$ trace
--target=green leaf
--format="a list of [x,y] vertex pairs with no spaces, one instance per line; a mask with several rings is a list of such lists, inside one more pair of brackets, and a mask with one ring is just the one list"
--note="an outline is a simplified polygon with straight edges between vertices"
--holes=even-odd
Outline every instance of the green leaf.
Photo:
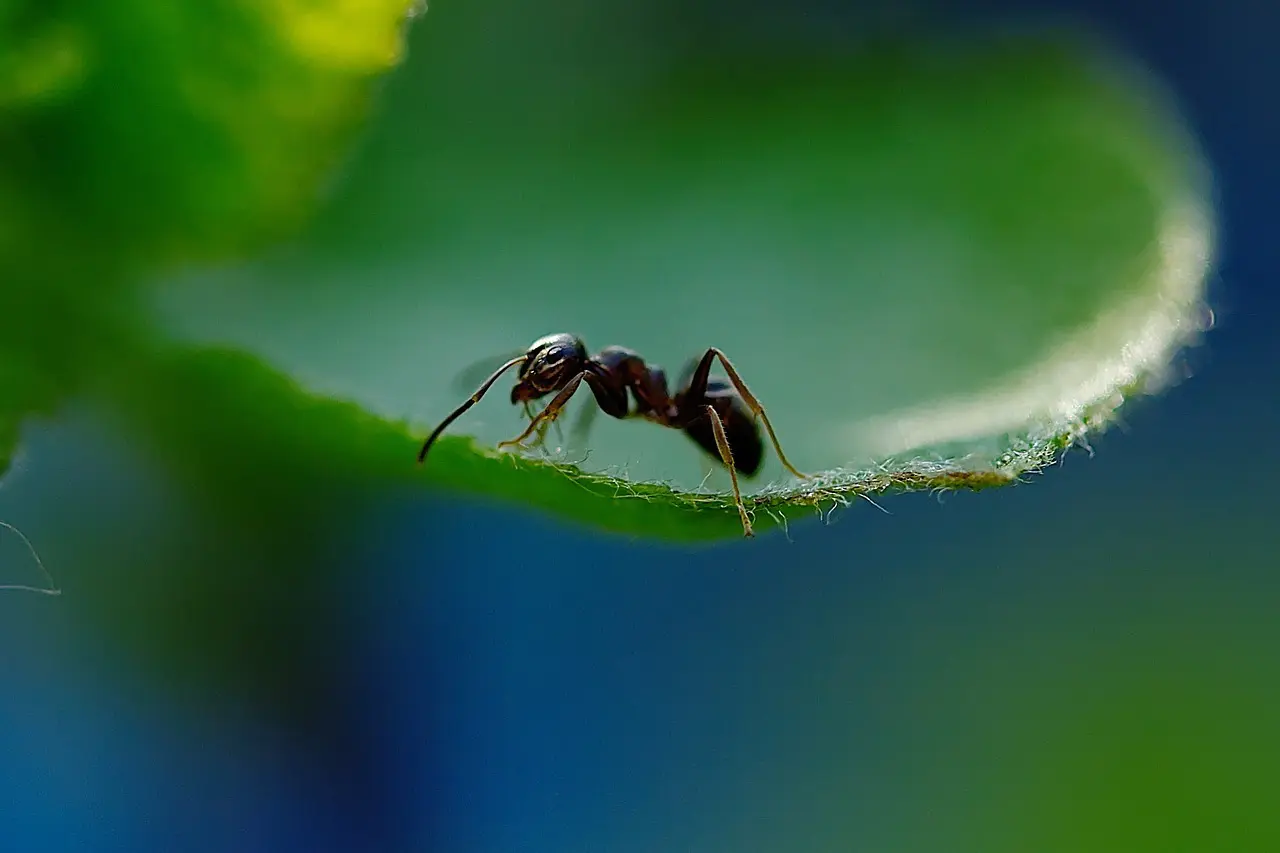
[[286,249],[248,264],[187,277],[167,289],[163,306],[172,328],[187,341],[231,344],[261,355],[314,396],[349,400],[385,430],[384,474],[521,501],[614,530],[680,538],[725,536],[738,531],[720,474],[691,442],[645,423],[597,420],[585,455],[569,445],[549,463],[495,456],[488,448],[522,428],[501,389],[473,409],[421,470],[412,467],[413,436],[419,438],[461,400],[454,376],[477,359],[518,348],[554,330],[581,333],[590,347],[625,344],[674,373],[710,344],[725,350],[767,408],[791,460],[816,478],[792,481],[771,460],[749,503],[761,524],[891,490],[979,487],[1013,483],[1111,422],[1122,401],[1164,387],[1177,353],[1204,330],[1203,288],[1213,240],[1206,172],[1195,145],[1158,87],[1096,46],[1067,36],[880,46],[851,57],[771,56],[724,44],[711,62],[695,49],[607,49],[618,33],[597,20],[557,47],[557,62],[547,63],[540,28],[505,30],[500,55],[482,47],[483,31],[461,12],[434,16],[387,94],[387,109],[321,220]]
[[[426,468],[412,464],[421,439],[407,424],[379,419],[352,403],[307,393],[297,383],[250,355],[233,349],[168,347],[147,355],[103,387],[121,419],[140,431],[193,492],[207,501],[210,512],[233,514],[237,531],[249,526],[280,527],[285,515],[307,514],[309,499],[328,501],[334,492],[368,486],[422,486],[484,495],[554,513],[604,530],[684,541],[706,540],[742,534],[737,509],[725,496],[684,494],[659,484],[631,484],[564,465],[493,452],[461,437],[444,438]],[[999,470],[979,473],[933,464],[905,464],[863,474],[857,488],[817,485],[802,495],[763,495],[749,501],[764,530],[793,517],[825,512],[846,502],[852,495],[925,489],[978,489],[1005,484],[1013,475],[1051,459],[1056,445],[1028,446]]]

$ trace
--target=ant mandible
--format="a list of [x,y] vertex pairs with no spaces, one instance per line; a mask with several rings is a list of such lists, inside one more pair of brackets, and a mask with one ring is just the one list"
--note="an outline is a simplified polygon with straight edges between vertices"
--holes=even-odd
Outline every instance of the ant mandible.
[[[559,392],[518,437],[499,443],[498,448],[520,446],[531,434],[553,422],[584,380],[600,409],[614,418],[640,417],[659,425],[681,430],[728,469],[745,536],[754,535],[738,483],[738,472],[749,477],[758,472],[763,460],[763,443],[756,420],[758,415],[783,466],[797,478],[807,479],[788,461],[762,405],[750,391],[726,356],[718,348],[708,348],[674,396],[669,392],[666,376],[660,367],[647,365],[637,352],[613,345],[590,357],[581,338],[568,334],[553,334],[533,342],[524,353],[506,362],[489,376],[466,401],[451,413],[427,438],[417,458],[422,464],[435,440],[454,421],[479,401],[506,370],[518,365],[517,383],[509,394],[512,404],[527,404],[552,393]],[[728,375],[728,382],[711,376],[710,370],[717,359]],[[627,393],[635,400],[633,409]]]

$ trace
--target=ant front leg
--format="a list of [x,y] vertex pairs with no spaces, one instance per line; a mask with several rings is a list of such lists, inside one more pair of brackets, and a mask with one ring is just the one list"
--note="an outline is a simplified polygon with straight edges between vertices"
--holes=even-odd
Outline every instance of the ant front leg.
[[[689,382],[687,394],[690,400],[699,401],[704,399],[707,388],[712,362],[718,359],[725,370],[730,381],[746,405],[763,423],[773,446],[783,466],[792,474],[800,479],[808,479],[809,475],[799,472],[787,459],[763,406],[748,388],[728,358],[719,349],[712,347],[707,350],[697,365]],[[712,421],[718,444],[723,434],[723,427],[717,415]]]
[[544,431],[557,417],[584,380],[592,389],[597,403],[610,414],[616,417],[624,416],[626,408],[625,389],[619,394],[619,389],[611,388],[603,378],[593,370],[589,369],[581,372],[568,381],[564,387],[541,412],[534,416],[527,428],[516,438],[498,443],[498,449],[513,446],[518,446],[536,430]]
[[563,407],[576,391],[583,380],[590,375],[588,371],[583,371],[571,379],[543,410],[531,418],[530,422],[526,429],[516,438],[500,442],[497,447],[501,449],[512,446],[520,446],[522,442],[536,431],[542,436],[546,427],[556,418]]
[[[524,400],[521,406],[523,416],[532,422],[536,416],[536,414],[529,400]],[[546,428],[544,426],[538,429],[537,439],[532,446],[535,447],[541,445],[545,439]]]
[[722,461],[730,475],[735,503],[739,512],[744,531],[744,536],[750,538],[755,535],[741,495],[731,448],[721,420],[714,407],[708,404],[704,406],[706,414],[710,421],[715,442]]
[[[540,448],[544,447],[548,430],[553,423],[556,426],[557,434],[561,434],[558,422],[552,419],[548,419],[541,422],[536,431],[537,433],[536,440],[528,447],[533,448]],[[524,416],[532,422],[537,416],[530,402],[526,400],[522,405]]]

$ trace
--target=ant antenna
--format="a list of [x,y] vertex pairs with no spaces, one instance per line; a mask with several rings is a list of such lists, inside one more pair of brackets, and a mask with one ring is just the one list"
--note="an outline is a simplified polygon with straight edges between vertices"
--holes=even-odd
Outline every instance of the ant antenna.
[[0,584],[0,591],[25,591],[52,596],[60,596],[62,592],[45,566],[28,537],[17,528],[8,522],[0,521],[0,527],[8,530],[15,534],[24,544],[35,561],[41,572],[49,582],[50,586],[46,588],[42,588],[20,584]]
[[463,403],[448,416],[432,433],[425,442],[418,456],[419,465],[423,462],[431,446],[443,431],[454,421],[480,400],[501,375],[513,366],[524,363],[528,359],[528,354],[523,354],[508,361],[487,378],[468,400]]

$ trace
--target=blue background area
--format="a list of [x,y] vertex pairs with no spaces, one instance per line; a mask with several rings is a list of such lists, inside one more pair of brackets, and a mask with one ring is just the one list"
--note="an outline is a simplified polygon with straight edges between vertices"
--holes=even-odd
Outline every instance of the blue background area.
[[[1124,412],[1125,423],[1030,486],[979,495],[907,496],[838,513],[831,526],[797,525],[791,535],[689,550],[623,541],[488,503],[412,494],[350,495],[334,510],[335,528],[317,534],[316,576],[330,578],[321,594],[293,586],[259,614],[259,643],[286,608],[300,609],[324,629],[246,652],[289,662],[271,693],[255,681],[212,689],[169,669],[161,676],[98,642],[71,598],[0,597],[0,822],[13,850],[144,850],[743,851],[769,850],[988,851],[1280,850],[1280,825],[1267,792],[1280,756],[1280,588],[1276,570],[1280,344],[1275,336],[1277,250],[1271,231],[1280,184],[1274,91],[1280,12],[1255,4],[1094,3],[1064,6],[1117,38],[1172,84],[1215,169],[1222,227],[1213,291],[1219,326],[1187,359],[1193,378]],[[137,447],[94,444],[111,431],[84,415],[31,434],[25,460],[0,495],[0,516],[26,530],[55,568],[97,548],[144,559],[195,545],[139,539],[138,518],[191,512]],[[966,3],[965,22],[1029,11],[1027,4]],[[123,602],[158,594],[129,578],[98,583]],[[81,519],[74,542],[56,534],[55,512]],[[238,555],[249,583],[269,563]],[[23,554],[6,540],[3,562],[20,563]]]

